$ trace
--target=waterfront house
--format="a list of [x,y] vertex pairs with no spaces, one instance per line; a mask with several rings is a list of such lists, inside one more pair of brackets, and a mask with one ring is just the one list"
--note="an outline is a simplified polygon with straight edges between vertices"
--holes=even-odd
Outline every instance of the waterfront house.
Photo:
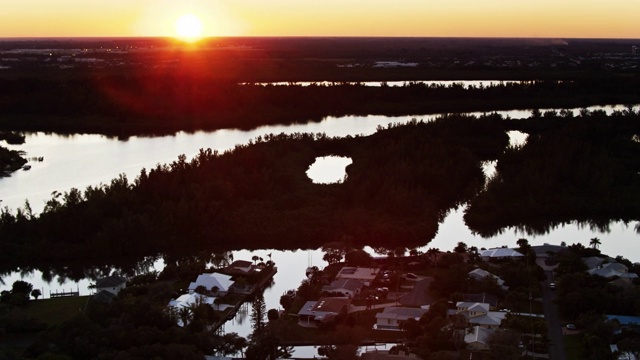
[[307,301],[298,313],[299,319],[298,325],[309,327],[317,327],[321,324],[331,322],[338,316],[347,314],[351,303],[351,299],[344,297],[340,298],[336,297],[323,297],[316,301]]
[[224,272],[231,274],[247,275],[255,271],[255,266],[251,261],[243,260],[236,260],[225,268]]
[[337,294],[342,297],[346,297],[353,298],[359,294],[364,286],[362,282],[358,280],[350,279],[339,279],[334,281],[329,285],[325,285],[321,288],[323,293],[333,294]]
[[112,275],[104,278],[98,279],[95,286],[96,288],[96,293],[100,293],[102,291],[106,291],[116,296],[118,295],[120,291],[126,287],[126,278],[120,276],[116,276]]
[[374,329],[379,330],[386,330],[399,331],[401,323],[409,319],[413,319],[417,321],[428,311],[427,309],[406,307],[385,307],[383,311],[376,314],[376,324],[374,325]]
[[190,294],[195,292],[196,288],[202,286],[209,292],[213,294],[219,296],[224,296],[229,292],[229,288],[235,283],[231,280],[231,276],[219,273],[203,273],[197,277],[196,282],[191,282],[188,289]]
[[348,279],[357,280],[361,282],[366,286],[370,286],[373,281],[377,276],[380,270],[379,268],[348,267],[344,266],[335,277],[336,280],[344,279]]

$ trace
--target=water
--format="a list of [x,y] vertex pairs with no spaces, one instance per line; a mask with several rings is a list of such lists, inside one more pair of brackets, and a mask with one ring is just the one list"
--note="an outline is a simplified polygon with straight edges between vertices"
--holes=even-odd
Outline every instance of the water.
[[[35,133],[27,134],[25,144],[8,148],[27,151],[27,157],[44,157],[44,161],[32,163],[32,169],[28,171],[18,171],[10,177],[0,179],[0,193],[1,205],[16,208],[22,206],[27,198],[36,213],[40,212],[53,191],[67,191],[73,187],[83,189],[87,186],[108,182],[123,172],[132,180],[142,169],[173,161],[182,153],[191,159],[202,147],[223,151],[267,133],[323,132],[330,136],[363,135],[374,133],[378,126],[405,122],[414,118],[428,120],[436,115],[390,117],[370,115],[366,116],[327,117],[322,122],[284,126],[267,126],[248,131],[228,129],[211,132],[179,133],[171,136],[153,137],[132,137],[126,140],[120,140],[100,135],[78,135],[66,136],[54,134]],[[615,222],[608,233],[595,232],[575,225],[565,225],[547,235],[532,236],[511,231],[486,239],[473,235],[463,222],[463,208],[451,212],[440,226],[437,236],[422,251],[432,247],[451,251],[457,242],[462,241],[471,246],[486,248],[505,245],[514,246],[518,238],[525,237],[534,245],[546,243],[559,244],[560,242],[589,244],[589,239],[596,236],[602,241],[601,252],[614,256],[622,255],[633,261],[640,261],[634,222],[628,226]],[[234,258],[250,260],[254,254],[266,258],[270,252],[280,270],[274,279],[274,284],[264,292],[267,309],[280,307],[279,298],[287,290],[296,288],[305,277],[305,270],[309,265],[309,254],[313,265],[324,267],[321,251],[284,251],[263,250],[255,252],[241,251],[234,253]],[[7,286],[0,285],[0,289],[9,288],[13,281],[21,279],[33,283],[47,298],[50,291],[79,291],[84,295],[89,294],[90,279],[76,282],[55,278],[49,283],[43,280],[40,273],[23,274],[16,272],[3,278]],[[244,317],[240,315],[226,325],[224,330],[246,336],[250,331],[248,316],[250,311]],[[527,118],[530,114],[529,110],[498,111],[497,113],[512,118]],[[510,132],[511,144],[523,144],[526,140],[526,134]],[[626,109],[621,105],[591,107],[590,110],[604,110],[608,112]],[[486,163],[485,170],[490,172],[495,163]],[[163,268],[159,262],[155,269]]]
[[[266,126],[247,131],[228,129],[206,132],[201,131],[192,133],[180,132],[174,135],[154,137],[131,137],[125,140],[120,140],[102,135],[85,134],[68,136],[55,134],[35,133],[26,134],[26,143],[21,145],[6,145],[8,149],[25,151],[27,157],[44,157],[44,161],[31,163],[32,167],[30,171],[17,171],[7,178],[0,178],[0,206],[15,209],[23,206],[27,199],[35,213],[40,213],[54,191],[65,192],[73,187],[83,190],[88,186],[107,182],[121,174],[125,174],[131,181],[137,176],[142,168],[150,168],[176,160],[179,154],[185,154],[189,159],[195,156],[201,148],[223,151],[230,149],[239,144],[244,144],[261,135],[285,133],[289,134],[302,132],[315,133],[324,133],[329,136],[366,135],[374,133],[379,126],[385,127],[389,124],[406,122],[415,119],[429,121],[438,115],[414,115],[393,117],[377,115],[361,116],[327,117],[323,121],[304,124]],[[503,116],[514,119],[530,117],[531,110],[510,110],[495,112]],[[624,105],[596,106],[587,109],[604,111],[625,110]],[[479,112],[472,115],[483,115]]]
[[353,85],[358,84],[363,86],[374,87],[388,86],[391,87],[401,87],[410,84],[423,84],[427,86],[444,86],[459,85],[466,89],[473,87],[488,87],[500,85],[515,84],[520,84],[529,82],[530,81],[514,80],[444,80],[446,81],[438,80],[433,81],[421,80],[417,80],[413,81],[374,81],[352,82],[333,82],[329,81],[307,82],[267,82],[255,83],[255,85],[264,86],[292,86],[290,85],[306,87],[311,85],[322,86],[332,86],[342,84],[348,84]]
[[315,162],[310,166],[306,173],[313,183],[320,184],[327,184],[343,182],[346,178],[346,166],[352,163],[352,159],[347,157],[332,156],[318,157]]

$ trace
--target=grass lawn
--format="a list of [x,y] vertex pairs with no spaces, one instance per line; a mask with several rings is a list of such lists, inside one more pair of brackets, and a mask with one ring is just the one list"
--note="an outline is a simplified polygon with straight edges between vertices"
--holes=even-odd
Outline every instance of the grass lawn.
[[567,335],[563,336],[563,340],[564,344],[566,359],[569,360],[577,360],[581,358],[582,351],[581,334],[577,334],[575,335]]
[[77,314],[81,313],[84,309],[90,296],[80,296],[76,297],[65,297],[35,300],[29,301],[28,305],[19,311],[24,311],[26,315],[33,317],[38,320],[44,322],[49,326],[56,325],[61,323]]

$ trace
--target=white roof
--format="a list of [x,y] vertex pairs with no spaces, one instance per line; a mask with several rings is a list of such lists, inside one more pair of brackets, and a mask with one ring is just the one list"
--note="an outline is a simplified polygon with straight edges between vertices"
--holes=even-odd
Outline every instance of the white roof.
[[502,287],[504,284],[504,280],[503,280],[495,275],[492,274],[485,270],[479,268],[471,271],[467,274],[477,279],[484,278],[489,276],[493,277],[496,281],[498,285]]
[[193,304],[197,303],[199,301],[210,305],[214,304],[215,297],[207,297],[207,296],[195,293],[190,294],[184,294],[176,299],[169,302],[169,306],[178,308],[183,307],[188,307]]
[[219,273],[205,273],[200,275],[199,275],[195,282],[190,283],[188,290],[195,290],[199,286],[204,286],[207,290],[211,290],[215,286],[220,291],[226,292],[234,282],[230,280],[231,276]]
[[515,250],[507,248],[495,248],[491,249],[488,249],[481,252],[480,255],[482,257],[496,258],[515,257],[521,257],[525,256],[521,253]]

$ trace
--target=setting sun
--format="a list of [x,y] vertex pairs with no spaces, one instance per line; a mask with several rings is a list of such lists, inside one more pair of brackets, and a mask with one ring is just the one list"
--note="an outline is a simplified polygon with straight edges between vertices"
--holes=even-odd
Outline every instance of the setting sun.
[[180,17],[176,20],[175,25],[176,37],[182,40],[191,42],[199,40],[203,35],[203,26],[202,22],[199,17],[192,14],[187,14]]

